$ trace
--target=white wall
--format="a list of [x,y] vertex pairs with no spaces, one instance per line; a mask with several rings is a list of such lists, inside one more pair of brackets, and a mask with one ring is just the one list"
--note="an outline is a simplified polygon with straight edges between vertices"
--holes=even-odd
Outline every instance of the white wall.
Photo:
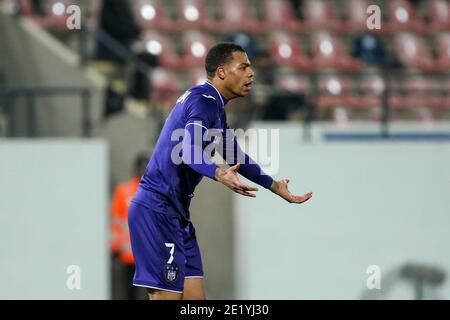
[[[107,145],[101,140],[75,140],[68,139],[52,140],[0,140],[0,299],[109,299],[109,269],[107,216],[108,182]],[[65,284],[69,276],[66,272],[69,265],[78,265],[81,271],[81,290],[69,290]]]
[[[414,262],[431,264],[443,268],[448,275],[444,286],[426,290],[426,298],[450,299],[450,167],[450,142],[342,142],[302,144],[299,129],[280,130],[280,169],[277,178],[291,178],[290,187],[292,192],[300,194],[310,191],[315,192],[311,202],[301,205],[288,204],[266,190],[259,191],[256,199],[234,196],[236,232],[235,246],[236,254],[236,297],[246,299],[335,299],[390,298],[411,299],[415,296],[411,284],[398,277],[398,270],[404,263]],[[381,290],[369,291],[366,286],[369,265],[378,265],[381,269]]]

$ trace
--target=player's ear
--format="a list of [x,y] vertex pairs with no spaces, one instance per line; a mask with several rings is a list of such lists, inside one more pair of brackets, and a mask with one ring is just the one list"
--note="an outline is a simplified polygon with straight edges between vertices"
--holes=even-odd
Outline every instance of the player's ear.
[[219,79],[224,80],[226,75],[225,76],[225,71],[223,67],[218,67],[217,71],[217,75]]

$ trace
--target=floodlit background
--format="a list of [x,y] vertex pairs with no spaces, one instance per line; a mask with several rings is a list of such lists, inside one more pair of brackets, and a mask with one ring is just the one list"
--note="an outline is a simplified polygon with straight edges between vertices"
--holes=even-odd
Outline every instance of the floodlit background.
[[[234,128],[265,130],[279,138],[269,144],[269,154],[258,154],[258,148],[250,148],[253,157],[264,159],[266,169],[277,168],[274,178],[289,178],[292,193],[315,192],[312,200],[300,206],[287,204],[266,190],[259,190],[256,199],[244,198],[205,178],[197,190],[191,209],[203,257],[207,297],[211,299],[450,299],[450,2],[446,0],[163,0],[58,1],[54,0],[0,0],[0,229],[0,299],[146,299],[145,291],[130,286],[133,263],[126,227],[126,207],[173,103],[186,89],[205,80],[204,59],[209,48],[219,41],[234,41],[245,47],[256,73],[251,95],[231,101],[227,107],[229,125]],[[240,139],[252,147],[261,145],[261,135]]]

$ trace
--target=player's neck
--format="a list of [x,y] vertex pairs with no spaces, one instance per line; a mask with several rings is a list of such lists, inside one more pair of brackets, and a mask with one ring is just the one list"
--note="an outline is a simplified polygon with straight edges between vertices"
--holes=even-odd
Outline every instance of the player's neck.
[[219,93],[229,101],[230,100],[235,98],[237,97],[226,89],[221,81],[215,78],[213,79],[207,79],[206,82],[215,87]]

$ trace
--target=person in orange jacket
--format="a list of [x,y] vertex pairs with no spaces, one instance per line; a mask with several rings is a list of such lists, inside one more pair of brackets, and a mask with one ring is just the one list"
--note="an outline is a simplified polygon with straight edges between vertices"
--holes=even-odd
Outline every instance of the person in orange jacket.
[[111,234],[110,247],[113,257],[118,261],[121,266],[120,275],[120,280],[126,288],[126,296],[127,300],[134,300],[139,299],[140,294],[137,289],[130,285],[134,274],[134,260],[131,248],[129,231],[128,226],[128,207],[130,202],[137,190],[140,179],[144,172],[149,158],[146,154],[139,154],[135,159],[133,169],[133,176],[128,180],[119,183],[115,188],[111,202],[111,215],[110,230]]

